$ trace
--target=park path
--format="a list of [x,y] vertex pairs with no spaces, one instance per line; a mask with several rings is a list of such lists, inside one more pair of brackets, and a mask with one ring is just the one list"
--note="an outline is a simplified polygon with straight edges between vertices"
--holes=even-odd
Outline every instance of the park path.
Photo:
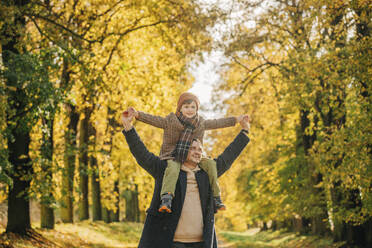
[[218,243],[218,247],[221,248],[235,248],[235,246],[233,244],[225,242],[226,241],[219,240]]

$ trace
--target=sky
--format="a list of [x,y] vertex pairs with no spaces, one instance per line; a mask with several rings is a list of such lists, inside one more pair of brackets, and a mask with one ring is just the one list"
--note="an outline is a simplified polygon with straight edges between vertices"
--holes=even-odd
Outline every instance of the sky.
[[[205,59],[203,63],[196,64],[190,65],[190,71],[195,79],[195,81],[192,87],[189,91],[195,94],[199,98],[201,105],[205,108],[209,109],[213,107],[213,103],[211,101],[213,87],[217,85],[221,78],[218,72],[221,68],[221,65],[226,59],[221,51],[213,51],[209,54],[205,54]],[[223,114],[215,113],[210,110],[208,111],[200,111],[205,117],[212,118],[222,117]]]
[[[213,88],[222,80],[218,72],[221,71],[222,64],[227,63],[228,59],[224,55],[222,51],[213,50],[210,54],[204,53],[204,63],[190,64],[189,70],[195,79],[195,81],[192,87],[189,91],[197,95],[200,100],[201,104],[205,108],[210,110],[206,111],[200,111],[203,116],[210,118],[220,118],[224,116],[224,113],[216,113],[211,110],[214,105],[211,99]],[[209,30],[216,41],[221,41],[224,34],[230,31],[236,23],[240,22],[244,13],[242,9],[239,8],[235,1],[227,0],[198,0],[203,4],[216,4],[221,8],[225,10],[229,10],[230,17],[226,23],[219,23]],[[252,20],[243,23],[248,27],[254,27],[256,23]],[[254,12],[260,13],[262,11],[258,9]]]
[[[222,51],[213,50],[211,53],[204,53],[204,62],[195,63],[190,65],[189,70],[195,79],[195,81],[192,87],[189,91],[197,95],[199,99],[201,104],[204,108],[209,109],[213,108],[213,104],[211,100],[213,88],[215,86],[222,80],[218,72],[221,70],[222,64],[227,62],[227,59],[224,55]],[[227,32],[234,23],[221,23],[212,28],[210,32],[215,40],[220,40],[225,32]],[[229,9],[233,7],[234,1],[226,0],[198,0],[203,4],[218,4],[219,7],[225,9]],[[210,118],[218,118],[223,117],[223,113],[215,113],[210,110],[206,111],[200,111],[203,116]],[[234,15],[235,11],[232,11],[231,14]]]

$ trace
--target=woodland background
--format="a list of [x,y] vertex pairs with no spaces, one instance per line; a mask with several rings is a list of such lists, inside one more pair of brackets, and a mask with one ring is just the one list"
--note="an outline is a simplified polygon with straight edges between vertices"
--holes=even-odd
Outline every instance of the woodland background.
[[[216,4],[192,0],[138,0],[134,1],[112,0],[5,0],[0,3],[0,41],[1,45],[0,80],[0,200],[8,206],[5,218],[7,233],[27,234],[31,227],[29,201],[40,203],[40,227],[53,229],[56,222],[71,223],[84,220],[112,222],[125,221],[142,221],[151,196],[153,181],[136,163],[129,151],[120,129],[120,113],[129,106],[152,114],[164,116],[173,111],[179,95],[193,85],[194,80],[189,70],[190,64],[203,61],[203,54],[216,50],[223,51],[228,61],[220,69],[221,81],[214,87],[212,103],[214,112],[225,113],[229,116],[247,113],[252,117],[251,142],[230,171],[220,179],[224,200],[229,210],[217,215],[217,227],[227,230],[243,231],[251,227],[275,230],[285,228],[299,233],[333,237],[333,241],[344,241],[345,247],[372,247],[372,165],[371,160],[372,128],[372,59],[372,3],[367,0],[276,0],[228,1],[227,8],[221,8]],[[218,155],[240,129],[238,127],[209,132],[208,151],[211,156]],[[135,126],[151,152],[159,152],[162,135],[161,130],[136,122]],[[230,6],[240,11],[232,23]],[[231,30],[217,30],[230,22]],[[215,39],[217,31],[222,35]]]

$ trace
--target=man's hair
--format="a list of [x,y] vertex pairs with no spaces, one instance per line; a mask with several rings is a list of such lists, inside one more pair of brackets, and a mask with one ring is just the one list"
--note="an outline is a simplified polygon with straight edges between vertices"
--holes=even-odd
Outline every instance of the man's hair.
[[198,139],[197,138],[193,138],[190,145],[194,142],[194,141],[199,143],[202,149],[203,154],[204,152],[203,143]]

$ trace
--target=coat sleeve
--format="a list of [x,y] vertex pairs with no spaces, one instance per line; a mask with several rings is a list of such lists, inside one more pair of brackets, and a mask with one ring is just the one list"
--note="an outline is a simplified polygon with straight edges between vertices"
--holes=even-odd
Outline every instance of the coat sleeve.
[[236,118],[234,117],[226,117],[228,118],[210,119],[205,120],[205,130],[207,130],[223,128],[235,126],[236,122]]
[[138,118],[135,118],[138,120],[150,125],[160,128],[165,129],[167,125],[167,121],[166,117],[155,116],[147,113],[141,112],[143,111],[138,111]]
[[229,169],[235,160],[240,154],[249,142],[250,140],[248,136],[241,131],[236,137],[228,146],[221,155],[218,156],[215,160],[216,160],[217,168],[217,173],[218,177],[219,177]]
[[122,131],[125,137],[130,150],[139,165],[149,173],[149,174],[155,178],[157,178],[157,177],[165,167],[159,157],[148,151],[148,150],[138,135],[134,127],[131,130],[127,131]]

